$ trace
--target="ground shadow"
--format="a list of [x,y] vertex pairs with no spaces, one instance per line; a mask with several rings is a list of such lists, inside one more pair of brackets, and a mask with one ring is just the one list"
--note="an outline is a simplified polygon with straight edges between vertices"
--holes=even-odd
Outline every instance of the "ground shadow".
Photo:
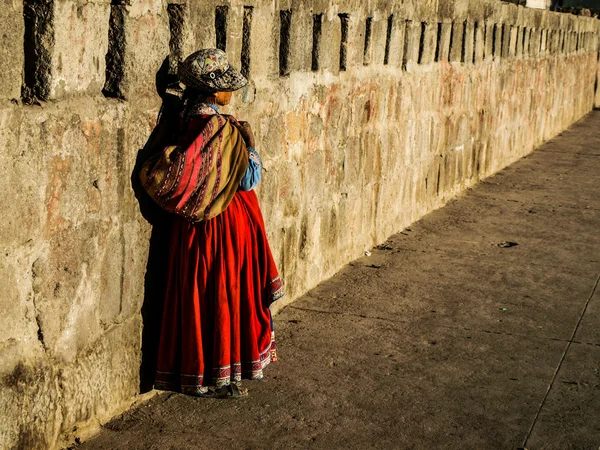
[[154,202],[144,190],[139,180],[139,174],[142,164],[154,153],[159,151],[173,139],[173,131],[179,120],[178,105],[179,98],[169,93],[168,87],[176,81],[175,77],[169,74],[169,60],[167,56],[156,75],[156,89],[163,101],[158,122],[144,147],[138,151],[135,167],[131,175],[131,184],[140,208],[141,214],[152,226],[148,258],[145,277],[145,288],[143,304],[141,311],[143,325],[141,351],[142,355],[140,370],[140,393],[152,391],[156,367],[162,314],[166,289],[167,266],[169,258],[169,241],[171,222],[171,217]]

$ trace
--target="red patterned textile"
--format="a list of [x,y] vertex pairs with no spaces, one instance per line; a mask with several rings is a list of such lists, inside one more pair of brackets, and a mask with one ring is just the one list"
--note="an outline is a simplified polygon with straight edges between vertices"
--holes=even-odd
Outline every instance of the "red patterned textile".
[[139,175],[143,188],[163,209],[175,213],[193,221],[199,221],[211,219],[225,210],[237,191],[241,180],[248,166],[248,157],[246,145],[239,131],[226,117],[219,114],[193,116],[189,121],[187,131],[180,136],[177,145],[168,146],[156,153],[143,164]]
[[276,359],[275,344],[269,305],[283,294],[283,288],[268,243],[261,211],[254,191],[238,191],[224,212],[207,221],[193,223],[175,215],[171,242],[170,259],[164,264],[169,271],[169,278],[161,332],[155,388],[194,394],[205,392],[208,386],[220,386],[244,379],[262,379],[264,367]]

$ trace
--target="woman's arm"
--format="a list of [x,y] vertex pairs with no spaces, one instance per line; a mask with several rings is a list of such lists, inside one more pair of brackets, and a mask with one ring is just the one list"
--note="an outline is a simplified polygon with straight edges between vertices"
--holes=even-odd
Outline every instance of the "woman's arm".
[[249,191],[253,189],[257,186],[261,179],[262,167],[262,161],[257,151],[253,147],[248,147],[248,167],[240,183],[239,190],[244,191]]

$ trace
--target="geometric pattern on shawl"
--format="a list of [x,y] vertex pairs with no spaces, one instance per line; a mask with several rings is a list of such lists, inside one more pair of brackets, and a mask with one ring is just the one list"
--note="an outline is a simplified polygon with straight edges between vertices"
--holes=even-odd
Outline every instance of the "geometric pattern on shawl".
[[164,209],[194,222],[204,221],[213,218],[225,210],[235,195],[248,165],[248,155],[245,142],[237,128],[231,124],[229,120],[219,114],[214,114],[209,116],[196,116],[190,122],[190,128],[197,130],[191,137],[179,142],[178,146],[168,146],[151,157],[144,163],[140,172],[140,180],[145,191]]

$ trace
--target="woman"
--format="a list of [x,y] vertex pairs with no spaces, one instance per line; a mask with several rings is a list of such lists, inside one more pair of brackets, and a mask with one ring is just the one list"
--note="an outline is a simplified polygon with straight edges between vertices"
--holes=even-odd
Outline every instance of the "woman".
[[204,49],[189,56],[179,67],[179,79],[186,87],[183,97],[180,123],[172,142],[177,145],[168,146],[144,163],[140,176],[144,188],[161,207],[173,214],[170,256],[164,267],[168,270],[168,283],[162,322],[155,388],[204,397],[233,398],[247,395],[247,389],[240,387],[240,379],[262,379],[264,367],[277,359],[269,305],[283,295],[283,288],[267,241],[262,215],[253,188],[260,182],[262,162],[254,147],[254,138],[249,124],[221,114],[218,107],[229,104],[232,92],[246,85],[248,80],[228,63],[225,53],[216,49]]

